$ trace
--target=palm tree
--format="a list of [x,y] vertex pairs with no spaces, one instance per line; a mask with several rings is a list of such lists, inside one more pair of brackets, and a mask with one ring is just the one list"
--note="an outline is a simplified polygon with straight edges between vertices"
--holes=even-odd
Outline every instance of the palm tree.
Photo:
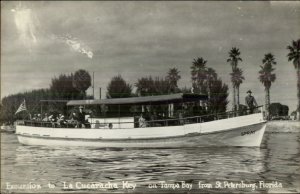
[[[227,62],[229,62],[232,68],[232,73],[234,72],[237,67],[239,61],[243,61],[242,60],[240,57],[240,52],[238,48],[234,47],[230,50],[229,55],[229,59],[228,57]],[[232,78],[231,80],[232,80],[233,92],[233,111],[236,111],[236,86],[235,88],[236,83],[233,82],[235,79]],[[238,95],[239,97],[239,94]]]
[[233,71],[236,67],[237,69],[238,62],[243,60],[238,56],[240,56],[240,52],[238,48],[234,47],[230,50],[229,54],[229,58],[227,60],[228,63],[229,61],[232,67],[232,69]]
[[270,90],[272,82],[274,82],[276,79],[276,75],[273,73],[271,73],[275,70],[272,66],[276,64],[275,60],[274,55],[270,53],[266,54],[265,55],[265,56],[263,60],[262,59],[263,66],[259,66],[261,67],[261,70],[259,72],[259,78],[260,82],[264,85],[265,89],[265,102],[266,118],[269,119],[269,114],[270,96]]
[[243,71],[239,68],[237,67],[232,71],[234,72],[230,73],[231,77],[231,82],[232,80],[233,85],[237,92],[237,113],[239,113],[240,100],[239,93],[239,89],[240,85],[243,81],[245,79],[243,75]]
[[203,92],[204,82],[206,78],[206,65],[207,61],[205,60],[201,57],[202,58],[194,59],[193,64],[191,67],[191,71],[193,87],[197,92],[201,93]]
[[176,92],[177,89],[178,91],[178,86],[177,84],[178,80],[182,77],[179,74],[179,72],[177,68],[171,68],[171,70],[170,68],[167,76],[166,79],[169,83],[170,91],[172,93]]
[[288,61],[293,61],[294,66],[297,71],[297,95],[298,99],[297,112],[297,120],[299,120],[300,122],[300,39],[296,40],[298,41],[292,41],[292,44],[287,47],[288,51],[289,49],[288,57]]

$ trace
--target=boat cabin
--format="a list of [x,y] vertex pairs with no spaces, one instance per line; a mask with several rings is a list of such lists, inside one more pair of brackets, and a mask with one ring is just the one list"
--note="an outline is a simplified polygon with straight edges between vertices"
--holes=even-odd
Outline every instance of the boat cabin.
[[[189,119],[185,117],[193,117],[203,115],[205,107],[199,106],[208,99],[207,95],[194,94],[190,93],[178,93],[176,94],[138,97],[122,98],[87,100],[72,100],[67,103],[67,106],[83,106],[87,108],[92,106],[101,109],[102,115],[93,116],[87,119],[91,124],[91,128],[127,128],[150,127],[181,125],[187,122],[192,122],[192,118]],[[186,110],[189,108],[193,108],[195,110]],[[194,122],[196,122],[197,118],[193,118]]]

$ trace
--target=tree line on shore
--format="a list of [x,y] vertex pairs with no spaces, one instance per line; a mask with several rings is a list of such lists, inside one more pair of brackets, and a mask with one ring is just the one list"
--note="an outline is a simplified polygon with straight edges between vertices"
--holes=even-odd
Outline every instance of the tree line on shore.
[[[206,67],[206,61],[202,58],[195,59],[191,67],[191,73],[193,85],[190,87],[178,88],[178,82],[181,77],[177,68],[170,68],[165,77],[152,77],[151,75],[139,78],[133,86],[125,81],[120,74],[112,78],[107,87],[106,98],[120,98],[172,94],[181,92],[188,93],[196,93],[209,94],[209,99],[207,103],[209,113],[214,113],[225,112],[228,104],[228,87],[218,76],[214,69]],[[52,79],[49,88],[34,90],[27,92],[10,95],[2,99],[1,110],[1,122],[9,122],[26,117],[28,118],[28,113],[35,114],[43,112],[69,114],[65,104],[67,100],[93,99],[93,96],[87,96],[86,91],[91,85],[91,75],[85,70],[81,69],[72,74],[62,74]],[[101,106],[97,107],[89,107],[95,115],[104,114],[107,116],[114,116],[118,113],[125,115],[131,114],[133,112],[139,112],[136,107],[128,106],[122,106],[120,111],[116,106],[111,105],[106,107]],[[22,113],[15,115],[17,109],[24,99],[25,99],[28,112]],[[161,105],[156,111],[166,112],[166,105]],[[137,87],[134,93],[133,87]]]
[[[42,111],[47,112],[66,112],[66,108],[65,106],[66,100],[76,99],[91,98],[91,97],[86,95],[86,91],[91,85],[91,76],[86,70],[80,69],[73,74],[72,72],[70,75],[62,74],[57,77],[54,77],[51,81],[49,88],[38,89],[21,93],[14,94],[4,97],[1,101],[0,118],[0,122],[6,122],[11,123],[16,120],[25,118],[29,118],[29,113],[33,115],[34,114],[41,113]],[[27,111],[25,111],[15,114],[15,113],[20,105],[25,99]]]
[[[178,88],[178,82],[181,78],[180,73],[177,68],[170,68],[165,77],[159,77],[145,76],[140,78],[132,85],[126,82],[121,75],[117,75],[111,79],[107,87],[106,98],[119,98],[139,96],[145,96],[169,94],[181,92],[189,92],[205,94],[209,97],[206,104],[207,108],[207,113],[218,113],[226,111],[228,103],[228,85],[223,82],[218,75],[215,70],[207,65],[207,61],[202,57],[195,58],[190,66],[191,72],[191,87]],[[81,69],[72,74],[62,74],[52,79],[49,88],[34,90],[27,92],[10,95],[3,98],[0,106],[1,122],[12,122],[23,117],[23,113],[15,115],[15,112],[22,101],[25,99],[27,108],[30,112],[35,113],[41,112],[43,107],[43,111],[54,112],[67,112],[66,107],[61,105],[62,101],[57,100],[86,99],[91,99],[94,97],[86,95],[86,91],[91,85],[91,75],[85,70]],[[243,71],[238,64],[242,62],[241,53],[238,48],[234,47],[229,51],[227,61],[231,66],[232,72],[230,73],[232,86],[232,111],[241,112],[244,107],[240,102],[239,89],[244,80]],[[258,78],[265,88],[265,108],[267,118],[270,118],[270,90],[272,83],[276,80],[275,67],[276,63],[275,56],[271,53],[267,53],[262,60],[262,64],[258,73]],[[296,109],[298,121],[300,118],[300,53],[300,38],[296,41],[292,41],[291,45],[287,46],[288,52],[288,61],[292,61],[297,73],[297,90],[298,104]],[[102,108],[93,110],[100,113],[106,112],[116,112],[115,108],[109,107]],[[41,106],[43,102],[40,100],[44,100],[45,106]],[[128,111],[132,107],[124,107]],[[137,88],[133,93],[133,87]]]

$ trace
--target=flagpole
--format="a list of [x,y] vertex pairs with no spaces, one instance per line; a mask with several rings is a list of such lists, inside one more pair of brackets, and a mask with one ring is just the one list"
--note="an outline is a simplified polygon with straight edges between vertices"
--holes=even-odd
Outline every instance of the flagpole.
[[93,99],[95,99],[94,90],[95,86],[94,85],[94,70],[93,73]]

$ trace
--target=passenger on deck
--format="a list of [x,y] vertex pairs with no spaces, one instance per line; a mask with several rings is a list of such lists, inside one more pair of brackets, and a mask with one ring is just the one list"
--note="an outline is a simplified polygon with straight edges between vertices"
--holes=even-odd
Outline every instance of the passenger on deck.
[[90,129],[91,128],[91,124],[87,119],[84,125],[86,127],[84,128]]
[[85,115],[86,115],[84,111],[83,110],[83,106],[79,106],[79,110],[77,118],[78,120],[79,126],[77,127],[81,128],[86,126],[84,124],[85,122]]
[[33,118],[31,119],[34,121],[38,120],[37,119],[37,114],[34,114]]
[[95,123],[95,127],[93,128],[98,129],[100,128],[100,124],[99,120],[96,120]]
[[43,117],[42,121],[47,122],[49,122],[50,121],[47,113],[44,114],[44,119]]
[[70,116],[69,123],[71,127],[76,127],[77,129],[78,125],[77,116],[75,112],[72,112]]
[[70,120],[76,120],[77,118],[77,116],[75,112],[72,112],[69,117]]
[[49,122],[51,122],[51,126],[54,127],[55,127],[55,120],[53,115],[51,114],[48,119],[49,119]]
[[42,121],[41,114],[37,114],[36,122],[37,121]]
[[65,119],[64,115],[60,115],[62,116],[57,120],[57,126],[60,127],[66,127],[67,125],[67,121]]
[[251,114],[253,113],[255,108],[258,106],[256,101],[254,97],[255,96],[250,95],[252,94],[252,91],[250,90],[248,90],[247,93],[248,94],[245,99],[245,102],[249,109],[249,113]]
[[60,118],[63,116],[61,115],[63,114],[59,113],[56,118],[56,123],[59,119],[60,121]]
[[89,121],[90,115],[86,115],[85,117],[85,121],[84,124],[85,128],[89,129],[90,127],[91,129],[91,125]]
[[54,116],[51,114],[48,118],[50,122],[55,122]]
[[139,120],[139,127],[141,128],[145,128],[146,126],[146,121],[143,117],[143,114],[141,114]]
[[154,113],[150,115],[150,126],[152,127],[156,126],[155,119],[156,121],[156,115]]

